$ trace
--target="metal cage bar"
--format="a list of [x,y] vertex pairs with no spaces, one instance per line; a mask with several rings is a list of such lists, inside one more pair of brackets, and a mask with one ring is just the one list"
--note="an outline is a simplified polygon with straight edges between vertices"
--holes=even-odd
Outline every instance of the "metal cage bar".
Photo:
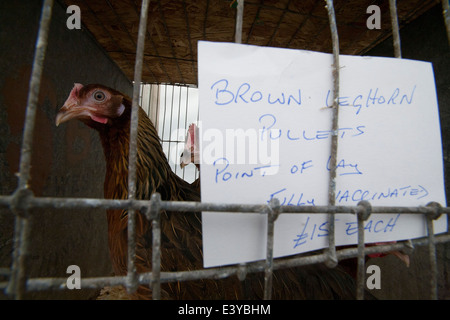
[[391,21],[393,40],[394,52],[396,58],[401,58],[401,50],[400,37],[397,11],[396,0],[389,0],[389,4]]
[[[24,199],[28,207],[42,208],[51,207],[60,209],[75,208],[132,209],[150,212],[157,196],[152,197],[151,201],[145,200],[126,200],[47,198],[35,198],[31,196]],[[266,261],[260,261],[243,265],[220,268],[215,268],[192,271],[170,272],[161,272],[161,282],[186,281],[207,278],[217,279],[235,275],[239,275],[243,272],[260,272],[265,270]],[[207,203],[199,202],[159,201],[160,210],[180,211],[185,213],[203,211],[261,213],[268,206],[258,204],[250,205]],[[279,212],[285,214],[303,213],[320,214],[331,212],[357,214],[366,210],[365,206],[361,203],[356,206],[280,206]],[[422,207],[372,207],[371,212],[379,214],[404,213],[429,215],[450,214],[450,207],[430,206]],[[297,256],[288,259],[274,260],[273,265],[274,270],[284,268],[294,267],[318,263],[326,263],[328,254],[323,253],[310,256]],[[27,291],[46,290],[64,290],[67,278],[36,278],[27,280]],[[101,288],[106,285],[114,285],[125,284],[127,277],[100,277],[82,279],[82,288]],[[369,247],[365,248],[365,254],[388,252],[394,250],[403,250],[408,248],[407,244],[400,242],[393,244]],[[338,260],[359,256],[357,248],[338,249],[337,254]],[[153,278],[152,272],[139,274],[137,284],[148,284]],[[450,234],[435,235],[435,243],[450,242]],[[0,196],[0,206],[7,206],[12,202],[14,196]],[[413,245],[428,245],[428,238],[412,239]],[[0,285],[1,289],[6,285]]]
[[364,299],[364,291],[365,269],[365,244],[364,223],[369,217],[371,213],[371,204],[367,201],[361,201],[358,205],[364,208],[357,213],[358,239],[357,249],[358,253],[357,260],[357,290],[356,297],[359,301]]
[[427,205],[431,207],[437,208],[437,212],[432,212],[426,215],[426,221],[428,237],[428,242],[429,258],[431,275],[430,280],[430,299],[437,300],[438,295],[437,278],[437,267],[436,248],[434,231],[433,220],[437,219],[441,215],[439,211],[440,204],[433,202]]
[[[325,206],[281,206],[275,198],[269,205],[255,204],[251,205],[196,202],[163,201],[159,194],[154,194],[150,200],[137,200],[135,196],[136,168],[136,152],[139,92],[143,63],[143,56],[149,0],[142,1],[136,56],[130,136],[129,199],[122,200],[75,198],[35,197],[28,187],[30,176],[30,167],[34,121],[53,4],[53,0],[44,0],[36,46],[28,98],[20,163],[19,185],[15,192],[8,196],[0,196],[0,206],[10,207],[15,215],[15,224],[13,260],[11,270],[0,270],[1,275],[9,275],[9,280],[0,284],[0,289],[6,289],[7,293],[18,299],[23,298],[27,291],[54,290],[66,290],[66,278],[27,278],[26,261],[32,217],[26,214],[30,208],[46,208],[50,207],[58,209],[79,208],[129,209],[128,224],[128,271],[127,276],[86,278],[81,280],[83,288],[101,288],[107,285],[125,285],[129,292],[134,292],[138,285],[151,285],[154,300],[161,296],[160,283],[204,279],[219,279],[235,275],[242,281],[248,272],[265,272],[264,299],[271,299],[273,270],[319,263],[325,263],[331,267],[343,258],[358,257],[357,299],[364,299],[364,258],[366,254],[396,250],[408,250],[411,245],[428,245],[432,277],[430,281],[430,297],[437,300],[437,273],[436,244],[450,241],[450,234],[434,235],[433,221],[441,215],[450,213],[450,208],[436,203],[418,207],[382,206],[372,207],[368,201],[362,201],[356,206],[336,206],[334,194],[335,182],[335,173],[330,174],[329,193],[329,204]],[[182,214],[200,211],[266,213],[268,223],[266,260],[225,267],[188,271],[161,272],[160,257],[161,233],[159,215],[163,210],[178,211]],[[348,213],[356,215],[358,224],[358,244],[356,248],[336,249],[333,235],[329,237],[330,249],[322,253],[305,256],[300,255],[278,260],[273,260],[273,237],[275,221],[280,213],[289,214],[299,213],[318,214],[328,214],[330,221],[334,221],[335,214]],[[397,213],[420,214],[426,216],[428,236],[410,241],[371,247],[364,247],[364,221],[373,213],[382,214]],[[152,246],[152,272],[137,274],[135,264],[135,210],[143,210],[152,222],[153,241]],[[326,0],[333,46],[333,132],[338,129],[339,65],[339,45],[333,1]],[[391,16],[396,57],[401,58],[399,34],[395,0],[390,0]],[[236,42],[242,38],[243,1],[239,1],[236,22]],[[337,144],[337,134],[332,139],[331,153],[336,162]],[[448,20],[448,11],[443,0],[444,14]]]
[[[332,125],[331,150],[329,184],[328,193],[329,191],[328,203],[331,207],[335,205],[336,174],[338,139],[338,127],[339,105],[338,101],[339,95],[339,79],[340,81],[339,72],[339,43],[336,20],[333,2],[332,0],[326,0],[326,6],[328,13],[331,34],[332,38],[333,56],[332,74],[333,78],[333,104],[331,108],[332,112]],[[328,253],[329,255],[327,263],[327,267],[335,267],[338,262],[336,256],[335,233],[335,216],[333,213],[329,213],[328,217],[329,225],[329,234],[328,238],[329,244]]]
[[53,4],[54,0],[45,0],[43,4],[38,35],[36,43],[33,65],[30,79],[22,145],[20,157],[19,179],[18,186],[15,192],[17,201],[11,203],[11,207],[16,216],[15,220],[13,262],[12,274],[7,292],[20,299],[25,294],[26,288],[26,260],[28,253],[29,238],[31,227],[31,218],[28,214],[28,208],[22,206],[20,199],[33,193],[27,188],[30,179],[31,165],[31,157],[37,104],[39,95],[41,78],[47,45]]
[[264,286],[264,300],[271,300],[272,285],[273,281],[273,259],[274,237],[274,231],[275,221],[279,214],[280,204],[278,199],[272,199],[270,203],[269,208],[267,214],[267,234],[266,257],[265,269]]
[[237,43],[242,43],[242,28],[243,20],[244,4],[244,0],[238,0],[237,4],[236,21],[235,41]]
[[161,254],[160,250],[161,244],[160,216],[161,211],[160,208],[161,196],[157,193],[152,195],[150,210],[150,216],[147,217],[152,220],[152,275],[151,280],[152,294],[152,298],[156,300],[160,299],[161,289],[161,268],[160,264],[161,258]]
[[[138,113],[139,107],[139,90],[142,77],[142,72],[145,40],[149,2],[149,0],[143,0],[142,3],[137,46],[135,64],[131,119],[130,128],[128,180],[128,198],[133,201],[136,197],[136,170],[137,148]],[[136,239],[135,235],[136,221],[136,210],[130,209],[128,212],[128,223],[127,227],[128,237],[128,263],[127,284],[126,286],[129,293],[135,292],[137,288],[137,275],[135,263],[136,256],[135,252],[136,248]]]
[[[171,201],[160,201],[156,194],[151,200],[136,200],[132,202],[128,200],[104,200],[109,203],[102,203],[95,198],[95,203],[85,203],[85,209],[94,207],[111,209],[129,208],[139,208],[148,213],[147,218],[151,219],[155,218],[151,212],[156,212],[159,205],[159,210],[178,210],[186,213],[190,212],[205,211],[260,213],[267,209],[267,205],[244,205]],[[161,282],[187,281],[205,278],[221,278],[237,274],[242,271],[243,265],[229,267],[177,272],[161,272]],[[373,207],[370,213],[388,214],[393,212],[423,214],[437,217],[441,214],[450,214],[450,208],[437,205],[430,205],[425,207],[417,207],[415,211],[409,213],[405,207]],[[300,255],[292,258],[273,261],[273,270],[325,262],[327,258],[326,253],[309,256]],[[27,290],[43,290],[54,289],[61,290],[65,288],[66,278],[37,278],[27,280]],[[82,279],[82,286],[86,288],[101,288],[102,286],[124,284],[126,277],[99,277]],[[318,207],[315,214],[320,214],[329,210],[338,213],[367,214],[368,203],[361,202],[357,206],[347,207],[342,206],[331,208],[327,206]],[[388,252],[392,250],[402,250],[406,248],[406,243],[400,242],[394,244],[375,246],[365,248],[365,254],[381,252]],[[338,249],[337,254],[338,260],[359,256],[358,248]],[[305,213],[316,207],[303,207],[281,206],[278,213]],[[265,260],[245,264],[246,272],[260,272],[265,270],[266,264]],[[152,272],[138,275],[138,284],[148,284],[152,279]],[[436,244],[450,241],[450,234],[434,236]],[[412,239],[413,245],[426,245],[430,242],[428,238]],[[77,201],[72,207],[66,203],[60,209],[78,207],[83,207],[83,202]],[[45,207],[49,207],[60,200],[65,201],[66,199],[55,199],[48,200]],[[117,202],[122,202],[119,207]],[[34,201],[30,198],[30,204]]]
[[[219,279],[235,275],[239,277],[243,274],[250,272],[260,272],[264,271],[265,261],[259,261],[235,266],[197,270],[193,271],[165,272],[161,272],[161,283],[196,280],[203,279]],[[67,278],[35,278],[27,280],[27,291],[33,291],[56,290],[65,290]],[[274,260],[274,270],[285,268],[298,267],[312,264],[323,263],[327,260],[325,253],[312,256],[301,256],[284,260]],[[85,278],[81,279],[81,287],[88,289],[98,289],[108,285],[111,286],[123,285],[126,281],[126,276],[114,276],[110,277],[105,277]],[[405,248],[404,244],[398,243],[393,245],[385,245],[377,247],[369,247],[365,249],[367,254],[388,252],[392,250],[401,250]],[[353,258],[358,256],[357,248],[350,248],[337,251],[337,257],[341,259]],[[138,283],[144,285],[149,283],[152,279],[152,272],[139,274]],[[439,235],[435,237],[435,244],[450,242],[450,235],[445,235]],[[428,245],[428,238],[412,239],[413,244],[417,246]],[[0,284],[0,288],[5,288],[5,285]]]
[[[42,197],[33,197],[31,193],[24,197],[20,197],[23,206],[29,208],[41,208],[72,209],[76,208],[85,209],[132,209],[137,210],[149,208],[151,202],[148,200],[128,200],[108,199],[80,198]],[[183,212],[214,211],[236,213],[260,213],[268,204],[231,204],[200,202],[180,201],[161,201],[161,210],[177,211]],[[298,206],[284,205],[280,207],[280,213],[287,214],[305,213],[312,214],[325,214],[329,213],[342,214],[356,214],[365,208],[358,204],[355,206],[344,206],[340,205],[332,206],[310,206],[312,205]],[[441,214],[450,214],[450,207],[439,207],[438,209],[430,206],[407,207],[403,206],[372,206],[372,214],[420,214],[424,215],[438,212]],[[14,193],[13,195],[6,196],[0,195],[0,207],[11,207],[13,203],[18,201],[18,195]]]

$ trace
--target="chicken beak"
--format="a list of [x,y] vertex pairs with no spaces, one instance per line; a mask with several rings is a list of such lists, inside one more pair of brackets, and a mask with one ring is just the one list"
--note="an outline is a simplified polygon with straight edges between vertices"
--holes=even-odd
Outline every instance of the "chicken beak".
[[64,105],[59,111],[56,117],[56,126],[58,126],[62,123],[77,117],[82,109],[76,108],[75,109],[75,105]]
[[72,119],[79,119],[84,118],[88,119],[93,117],[94,110],[91,107],[79,105],[79,101],[75,101],[71,100],[73,101],[66,102],[62,108],[61,108],[56,117],[56,126],[59,126],[59,124],[66,122]]

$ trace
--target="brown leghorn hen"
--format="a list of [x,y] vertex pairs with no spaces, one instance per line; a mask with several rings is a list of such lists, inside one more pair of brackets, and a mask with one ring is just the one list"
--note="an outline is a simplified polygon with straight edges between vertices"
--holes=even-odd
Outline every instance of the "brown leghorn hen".
[[[104,197],[110,199],[128,199],[128,168],[129,136],[131,112],[131,100],[116,90],[97,84],[84,85],[76,84],[56,117],[57,125],[74,118],[78,119],[99,132],[106,161],[106,174],[104,184]],[[173,173],[163,152],[156,130],[144,111],[140,107],[138,127],[136,180],[136,199],[150,199],[152,193],[159,192],[163,200],[175,200],[200,201],[199,193],[186,182]],[[199,214],[180,214],[166,212],[161,216],[162,242],[162,271],[169,271],[197,269],[202,267],[201,244],[201,224]],[[107,210],[109,249],[115,275],[125,275],[127,270],[127,210]],[[136,266],[138,272],[151,271],[151,245],[152,241],[150,225],[143,214],[136,215],[136,253],[137,257]],[[162,296],[166,298],[193,298],[207,292],[203,290],[204,284],[192,282],[188,292],[176,284],[163,285]],[[151,293],[142,286],[134,298],[151,298]],[[225,294],[216,289],[215,294]]]
[[[115,90],[98,84],[82,85],[76,83],[68,98],[56,117],[56,125],[72,119],[78,119],[99,132],[106,161],[106,176],[104,184],[104,193],[106,198],[115,199],[128,199],[128,160],[131,105],[130,98]],[[200,197],[197,190],[173,173],[164,154],[156,130],[144,111],[140,108],[139,113],[137,151],[137,199],[150,199],[151,194],[159,192],[163,200],[176,200],[199,201]],[[356,292],[353,279],[339,268],[329,269],[322,264],[274,271],[272,298],[277,299],[353,299]],[[165,212],[161,215],[161,271],[177,271],[202,269],[202,243],[200,214]],[[161,284],[162,298],[179,299],[210,299],[263,298],[263,273],[251,273],[242,284],[235,276],[220,280],[203,280]],[[127,210],[107,210],[109,248],[115,275],[125,275],[127,262]],[[137,272],[146,272],[151,270],[151,228],[145,217],[137,212],[136,227],[137,257],[136,262]],[[151,298],[150,288],[141,286],[134,298]]]

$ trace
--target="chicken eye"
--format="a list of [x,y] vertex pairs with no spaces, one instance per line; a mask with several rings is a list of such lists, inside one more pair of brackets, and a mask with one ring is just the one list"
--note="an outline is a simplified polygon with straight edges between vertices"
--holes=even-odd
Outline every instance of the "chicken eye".
[[99,102],[103,102],[104,101],[106,97],[105,93],[104,93],[101,91],[95,91],[93,94],[94,99]]

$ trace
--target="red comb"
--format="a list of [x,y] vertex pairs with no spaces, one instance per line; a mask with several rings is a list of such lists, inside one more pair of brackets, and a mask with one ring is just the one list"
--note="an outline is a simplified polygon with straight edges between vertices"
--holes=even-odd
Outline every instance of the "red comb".
[[78,98],[79,91],[83,86],[82,84],[78,83],[74,83],[74,86],[70,93],[69,98],[76,99]]

